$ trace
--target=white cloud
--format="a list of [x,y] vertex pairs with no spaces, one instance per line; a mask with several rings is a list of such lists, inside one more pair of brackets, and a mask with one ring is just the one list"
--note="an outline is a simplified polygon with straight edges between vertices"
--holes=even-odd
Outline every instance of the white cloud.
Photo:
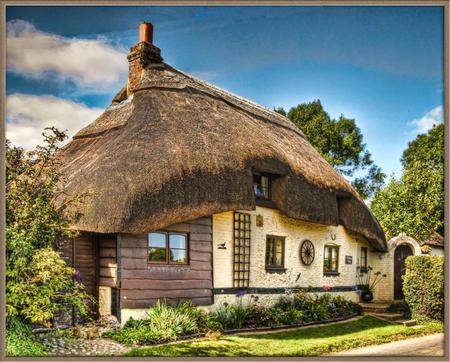
[[55,74],[63,80],[71,80],[81,87],[97,91],[110,91],[112,86],[121,86],[126,80],[128,67],[126,57],[126,50],[117,49],[109,45],[105,39],[86,39],[68,38],[40,31],[30,23],[22,20],[14,20],[7,23],[7,70],[26,76],[39,78],[49,73]]
[[415,133],[425,133],[435,125],[443,122],[443,106],[438,106],[424,114],[421,118],[415,119],[409,122],[410,124],[415,126]]
[[82,104],[52,96],[40,96],[21,94],[17,93],[8,96],[6,100],[7,121],[6,126],[6,136],[14,145],[23,147],[27,149],[32,149],[37,145],[42,143],[42,133],[45,127],[55,126],[60,130],[68,130],[69,140],[78,130],[90,123],[104,111],[99,108],[90,108]]

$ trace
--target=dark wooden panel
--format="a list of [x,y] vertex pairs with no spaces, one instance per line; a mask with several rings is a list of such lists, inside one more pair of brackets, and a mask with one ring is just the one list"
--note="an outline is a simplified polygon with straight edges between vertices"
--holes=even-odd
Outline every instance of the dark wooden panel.
[[212,296],[212,289],[189,289],[167,290],[157,290],[149,289],[143,290],[129,289],[125,289],[121,288],[121,295],[123,300],[126,296],[126,299],[146,299],[169,298],[186,298],[207,297]]
[[116,283],[114,279],[113,278],[105,277],[99,277],[99,283],[97,283],[101,286],[105,286],[114,287],[116,286]]
[[189,288],[196,289],[212,288],[212,281],[200,279],[196,280],[150,280],[128,279],[123,279],[122,277],[121,285],[123,289],[140,289],[163,290],[169,290],[184,289],[188,284]]
[[146,270],[136,269],[123,269],[121,274],[123,279],[140,279],[161,280],[165,279],[172,280],[193,280],[200,279],[211,280],[211,271],[209,270],[201,271],[203,270],[188,271],[178,272],[164,271],[155,271],[151,269]]
[[99,271],[99,276],[102,277],[107,277],[114,278],[116,275],[116,267],[112,268],[100,268]]
[[109,267],[116,266],[116,259],[114,258],[104,258],[100,257],[99,259],[99,263],[100,267]]
[[187,299],[198,299],[201,305],[212,304],[212,222],[211,217],[207,217],[166,227],[166,231],[175,231],[189,233],[189,265],[172,266],[148,264],[147,260],[148,254],[148,248],[147,234],[132,235],[132,234],[121,235],[121,307],[137,308],[137,304],[131,305],[129,300],[141,300],[149,305],[159,298],[170,298],[174,300]]
[[115,287],[117,283],[116,282],[117,269],[116,248],[116,241],[115,236],[107,235],[102,235],[98,237],[99,249],[99,279],[98,284],[102,286],[106,286]]
[[211,216],[206,217],[200,218],[186,222],[187,224],[194,225],[206,225],[211,226],[212,223]]
[[82,279],[82,282],[85,286],[86,291],[91,295],[96,296],[97,292],[95,287],[96,285],[96,250],[94,238],[91,234],[81,234],[74,238],[74,249],[75,253],[74,258],[74,268],[79,271]]
[[101,246],[100,245],[99,252],[99,256],[102,258],[115,258],[116,256],[116,252],[115,248],[104,248]]
[[[133,300],[132,300],[122,299],[121,302],[121,308],[151,308],[158,299]],[[200,298],[165,298],[166,302],[175,304],[181,301],[190,300],[196,305],[204,306],[205,305],[212,305],[212,297],[202,297]]]

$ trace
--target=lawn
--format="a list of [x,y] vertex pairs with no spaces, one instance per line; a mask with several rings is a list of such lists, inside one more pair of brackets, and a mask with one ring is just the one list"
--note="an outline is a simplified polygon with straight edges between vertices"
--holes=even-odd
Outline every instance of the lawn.
[[416,328],[405,327],[401,325],[395,325],[371,316],[365,316],[358,319],[343,323],[272,333],[232,336],[228,336],[177,343],[161,346],[136,348],[125,354],[125,356],[208,356],[213,357],[222,356],[313,356],[370,345],[380,344],[402,339],[443,331],[443,326],[439,324],[429,324]]

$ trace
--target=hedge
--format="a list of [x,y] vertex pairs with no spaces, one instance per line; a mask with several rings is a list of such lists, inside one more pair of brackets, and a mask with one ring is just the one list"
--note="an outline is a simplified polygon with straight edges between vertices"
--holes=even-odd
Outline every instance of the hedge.
[[418,321],[426,321],[433,320],[444,321],[444,256],[420,256],[411,256],[406,259],[406,270],[403,279],[403,289],[405,300],[411,310],[412,318]]

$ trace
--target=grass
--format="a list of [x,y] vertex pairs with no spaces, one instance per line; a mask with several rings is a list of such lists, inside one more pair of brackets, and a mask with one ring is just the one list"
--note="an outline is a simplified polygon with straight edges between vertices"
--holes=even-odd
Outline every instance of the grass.
[[124,354],[126,356],[162,356],[166,357],[199,356],[207,356],[211,357],[224,356],[230,357],[241,356],[313,356],[360,347],[385,343],[415,336],[419,336],[443,331],[443,325],[435,323],[422,326],[418,328],[411,328],[400,325],[395,325],[371,316],[365,316],[351,321],[329,325],[272,333],[235,336],[228,336],[185,342],[181,342],[167,345],[134,349]]

